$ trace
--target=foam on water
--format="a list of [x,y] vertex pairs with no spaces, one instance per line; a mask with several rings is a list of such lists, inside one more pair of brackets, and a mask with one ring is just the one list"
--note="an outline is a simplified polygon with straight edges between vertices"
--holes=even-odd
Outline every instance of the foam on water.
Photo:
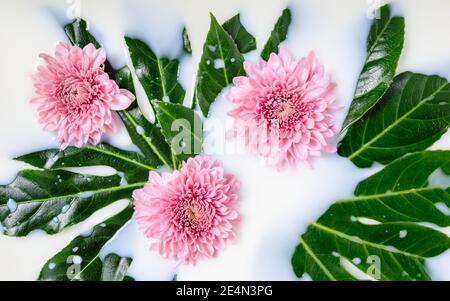
[[225,63],[223,59],[217,59],[215,60],[214,61],[214,68],[216,69],[220,69],[224,68],[225,64]]
[[8,198],[7,205],[6,203],[8,210],[9,208],[10,213],[14,213],[17,210],[18,206],[15,200],[10,198],[9,200]]
[[78,265],[82,263],[83,260],[81,256],[77,255],[73,255],[75,256],[72,256],[72,263],[74,264],[78,264]]
[[86,191],[78,193],[79,198],[84,199],[85,199],[89,198],[93,196],[93,192],[91,191]]
[[450,216],[450,209],[446,204],[442,202],[439,202],[435,204],[436,208],[440,211],[445,215]]
[[368,280],[372,281],[376,280],[358,268],[357,265],[361,262],[361,258],[355,258],[350,261],[346,258],[342,257],[340,259],[340,265],[350,274],[354,277],[359,280],[363,280],[368,281]]
[[401,230],[399,233],[399,237],[401,238],[405,238],[407,236],[408,232],[407,230]]
[[360,223],[366,225],[376,225],[380,224],[380,222],[376,220],[364,217],[357,217],[356,220]]
[[61,210],[61,213],[65,214],[66,213],[67,213],[70,208],[71,205],[69,204],[67,204],[63,206]]
[[[102,176],[109,176],[113,175],[117,172],[114,168],[107,166],[89,166],[85,167],[67,167],[63,169],[69,171],[76,173],[85,174],[85,175]],[[89,181],[93,178],[88,176],[87,181]]]
[[120,171],[118,171],[117,174],[120,178],[120,185],[123,186],[128,184],[128,183],[125,177],[125,173]]
[[143,127],[141,126],[137,126],[136,128],[136,132],[140,135],[144,135],[145,133],[145,131]]

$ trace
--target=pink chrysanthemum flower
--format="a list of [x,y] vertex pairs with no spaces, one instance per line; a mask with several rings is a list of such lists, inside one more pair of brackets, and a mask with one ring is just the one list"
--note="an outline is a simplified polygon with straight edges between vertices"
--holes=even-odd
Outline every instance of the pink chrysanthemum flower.
[[135,203],[135,217],[142,232],[148,237],[155,239],[150,249],[157,250],[163,257],[175,259],[177,263],[190,263],[195,264],[198,258],[203,257],[213,258],[226,244],[235,238],[233,227],[239,222],[239,215],[234,208],[238,197],[236,193],[239,186],[233,175],[226,175],[220,163],[207,157],[197,156],[184,162],[181,170],[160,175],[156,172],[150,172],[149,181],[143,189],[135,190],[133,196]]
[[233,103],[233,108],[228,114],[234,118],[232,136],[244,136],[246,145],[263,158],[266,164],[273,165],[280,169],[287,165],[295,165],[300,161],[307,163],[310,156],[319,156],[322,151],[333,152],[337,149],[330,141],[336,131],[332,113],[338,109],[333,104],[335,97],[333,93],[335,85],[329,76],[324,74],[324,68],[318,61],[313,53],[297,61],[286,48],[280,47],[279,55],[272,53],[267,62],[262,60],[256,64],[247,61],[243,64],[247,75],[233,78],[233,86],[227,96]]
[[54,57],[47,54],[40,54],[41,61],[33,77],[36,93],[31,102],[37,105],[39,113],[39,122],[44,125],[44,130],[57,131],[57,140],[61,149],[65,149],[68,145],[73,144],[80,148],[85,143],[98,144],[103,133],[114,133],[120,125],[120,119],[115,111],[127,108],[135,98],[128,90],[120,89],[104,70],[104,63],[106,59],[105,51],[101,48],[97,50],[92,43],[82,48],[64,43],[58,43]]

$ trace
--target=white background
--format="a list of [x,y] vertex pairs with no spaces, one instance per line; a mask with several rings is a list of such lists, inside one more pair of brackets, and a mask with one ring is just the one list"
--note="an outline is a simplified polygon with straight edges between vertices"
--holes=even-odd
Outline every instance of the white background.
[[[2,43],[0,54],[0,184],[8,184],[24,164],[14,162],[11,158],[28,152],[56,146],[51,133],[45,133],[35,121],[37,115],[29,100],[33,93],[32,84],[29,78],[40,52],[53,52],[56,42],[65,38],[61,25],[71,21],[67,18],[79,13],[89,21],[90,28],[106,49],[110,60],[117,67],[127,62],[121,39],[125,34],[146,40],[159,54],[174,56],[179,53],[181,27],[186,24],[192,42],[193,56],[182,60],[182,81],[188,96],[192,96],[192,82],[209,25],[209,12],[213,12],[221,22],[239,12],[243,23],[258,40],[258,51],[248,56],[252,59],[256,58],[281,11],[289,4],[293,12],[293,20],[286,43],[296,56],[303,56],[313,49],[337,84],[336,94],[338,103],[346,109],[336,115],[338,124],[342,122],[353,95],[356,80],[365,57],[365,42],[370,22],[369,16],[373,1],[359,0],[334,1],[314,0],[285,1],[239,0],[180,0],[66,1],[57,0],[33,1],[0,1],[0,39]],[[242,183],[240,206],[243,222],[238,231],[238,239],[219,254],[218,258],[199,262],[197,266],[176,266],[148,249],[148,242],[138,231],[134,222],[130,222],[103,254],[113,250],[121,255],[135,257],[130,272],[137,280],[170,280],[175,272],[182,280],[296,280],[291,268],[290,260],[299,236],[334,200],[351,196],[355,184],[379,168],[359,169],[347,160],[334,154],[324,156],[313,161],[313,169],[301,166],[279,172],[272,168],[261,165],[257,158],[249,154],[214,153],[214,157],[222,161],[227,172],[234,173]],[[425,1],[417,0],[393,1],[393,11],[406,17],[406,40],[398,72],[407,70],[450,77],[450,1],[442,0]],[[123,207],[123,200],[99,212],[80,225],[72,227],[60,234],[49,236],[36,232],[25,238],[11,238],[0,235],[0,280],[32,280],[36,278],[43,263],[63,247],[75,236]],[[426,262],[434,279],[450,279],[450,251]],[[220,96],[210,111],[210,117],[225,121],[230,105]],[[123,148],[131,147],[127,135],[123,132],[108,141]],[[450,149],[450,136],[448,132],[433,148]],[[207,142],[217,136],[205,134]]]

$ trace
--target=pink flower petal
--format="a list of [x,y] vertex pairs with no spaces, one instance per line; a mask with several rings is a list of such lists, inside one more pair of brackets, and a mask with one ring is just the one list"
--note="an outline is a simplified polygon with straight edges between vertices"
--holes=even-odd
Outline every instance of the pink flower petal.
[[152,171],[149,176],[149,181],[143,188],[133,192],[135,208],[135,218],[141,231],[155,242],[151,249],[157,251],[164,257],[174,259],[178,263],[195,264],[200,257],[215,257],[218,251],[225,247],[225,242],[231,242],[235,236],[234,228],[239,222],[239,215],[234,208],[238,198],[236,192],[240,186],[233,176],[226,175],[220,163],[204,156],[198,156],[184,161],[180,171],[160,174]]
[[95,144],[99,142],[103,133],[111,133],[117,131],[121,124],[117,115],[114,111],[126,109],[134,101],[135,97],[129,91],[118,88],[116,83],[104,72],[103,65],[106,59],[105,52],[102,48],[96,49],[92,43],[82,49],[76,46],[72,46],[66,43],[59,43],[56,47],[55,56],[40,54],[41,61],[32,77],[35,88],[35,93],[30,102],[36,105],[44,130],[57,132],[57,140],[62,150],[71,144],[80,147],[87,143]]
[[129,107],[131,103],[135,100],[135,98],[133,94],[127,90],[123,89],[120,89],[120,93],[118,93],[112,96],[112,101],[108,103],[109,108],[112,110],[123,110]]
[[255,64],[249,61],[244,61],[244,66],[247,76],[241,76],[233,80],[233,86],[225,97],[232,102],[232,108],[228,113],[234,120],[234,125],[228,138],[243,137],[246,144],[254,153],[263,158],[266,163],[275,166],[280,169],[288,165],[294,165],[298,162],[307,162],[310,156],[316,156],[323,152],[335,149],[332,143],[332,136],[336,131],[333,114],[337,107],[333,103],[335,99],[333,93],[335,85],[331,80],[330,76],[324,74],[324,69],[312,51],[307,57],[296,60],[285,46],[281,46],[278,54],[272,53],[267,62],[261,60]]

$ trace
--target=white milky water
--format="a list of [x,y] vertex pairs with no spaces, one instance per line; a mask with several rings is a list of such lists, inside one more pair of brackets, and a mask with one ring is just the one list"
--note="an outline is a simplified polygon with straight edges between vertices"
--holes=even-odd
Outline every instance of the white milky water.
[[[365,42],[370,22],[372,1],[360,0],[331,1],[319,0],[286,1],[238,0],[170,0],[62,1],[52,0],[34,1],[17,0],[0,2],[0,39],[2,43],[0,59],[0,101],[2,105],[0,112],[0,184],[9,183],[24,165],[10,158],[33,151],[56,146],[51,133],[43,132],[36,120],[36,111],[28,102],[33,92],[32,83],[29,78],[40,52],[53,52],[56,42],[66,39],[61,27],[75,12],[88,20],[91,31],[104,46],[113,65],[118,67],[128,62],[122,41],[124,34],[143,39],[159,54],[171,57],[180,54],[182,25],[186,25],[192,43],[193,55],[184,57],[181,63],[181,81],[187,92],[186,104],[192,98],[194,78],[202,47],[209,25],[209,12],[213,12],[220,22],[240,12],[243,23],[258,41],[258,50],[249,54],[247,58],[256,58],[281,11],[289,4],[293,13],[293,20],[286,45],[299,57],[313,50],[337,83],[336,94],[338,104],[346,108],[337,114],[337,123],[342,122],[353,95],[355,83],[365,57]],[[290,259],[299,237],[309,223],[318,218],[334,200],[351,196],[357,182],[379,169],[379,165],[369,169],[358,169],[349,161],[334,154],[326,155],[313,161],[313,168],[300,166],[279,172],[272,168],[263,166],[257,158],[248,153],[212,152],[212,156],[222,161],[227,172],[235,174],[242,184],[240,195],[241,226],[237,230],[238,238],[214,259],[201,261],[195,266],[175,266],[173,262],[163,259],[156,253],[148,250],[150,242],[138,230],[135,222],[131,221],[102,252],[102,257],[111,252],[135,258],[129,273],[138,280],[170,280],[176,272],[179,280],[294,280]],[[405,0],[393,2],[393,11],[406,16],[406,40],[398,72],[407,70],[450,77],[450,20],[450,2],[443,0]],[[92,227],[126,206],[126,201],[119,201],[96,213],[86,221],[51,237],[38,230],[23,238],[14,238],[0,235],[0,280],[34,280],[45,262],[77,235],[90,233]],[[427,261],[432,278],[450,280],[450,251]],[[212,108],[207,122],[226,121],[230,105],[221,94]],[[106,139],[111,143],[121,148],[135,149],[123,129],[119,134]],[[209,153],[214,150],[211,141],[223,141],[223,132],[217,131],[212,134],[205,133],[205,151]],[[448,132],[433,148],[450,149],[450,136]],[[351,267],[362,259],[355,258],[344,263]],[[139,93],[140,104],[147,102]],[[210,62],[220,68],[222,62]],[[10,201],[9,206],[14,210],[14,203]],[[407,232],[401,232],[398,236],[406,236]],[[145,116],[152,117],[152,111]]]

